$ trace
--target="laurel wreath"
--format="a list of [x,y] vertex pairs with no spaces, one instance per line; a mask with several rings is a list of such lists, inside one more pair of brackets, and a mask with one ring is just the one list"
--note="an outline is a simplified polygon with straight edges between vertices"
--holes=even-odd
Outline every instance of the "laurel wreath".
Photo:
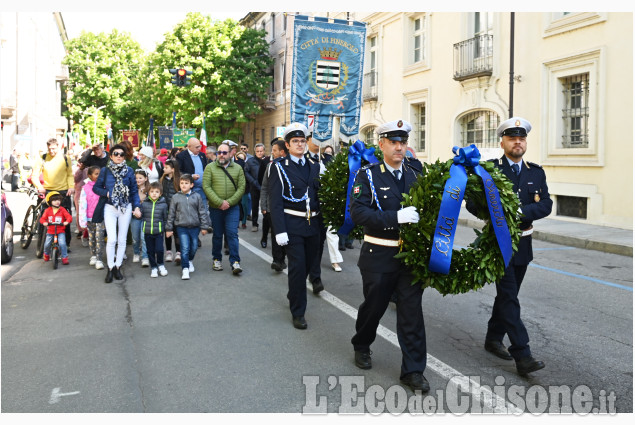
[[[453,251],[450,268],[450,272],[446,275],[430,271],[428,267],[431,253],[432,244],[445,183],[450,176],[449,171],[453,161],[449,160],[443,163],[437,160],[434,164],[424,164],[422,176],[419,177],[402,203],[404,207],[415,206],[420,215],[420,220],[417,224],[403,225],[399,228],[402,241],[401,252],[397,255],[412,271],[414,277],[413,284],[421,282],[423,288],[432,287],[443,295],[464,293],[481,288],[488,282],[495,282],[503,276],[505,268],[503,259],[499,249],[493,227],[489,219],[489,214],[482,182],[469,165],[465,167],[468,177],[464,199],[473,202],[478,212],[477,217],[486,222],[481,231],[474,229],[477,237],[467,248]],[[517,251],[520,236],[518,211],[520,204],[511,181],[490,162],[481,161],[480,165],[488,171],[499,191],[501,204],[511,235],[513,252]]]
[[[320,188],[318,193],[321,204],[321,214],[323,218],[325,226],[331,226],[335,233],[344,223],[349,175],[348,156],[348,150],[354,144],[350,140],[347,146],[343,146],[341,150],[326,167],[326,170],[320,178]],[[360,240],[363,238],[363,226],[355,226],[353,230],[350,232],[349,237]],[[375,154],[379,161],[383,161],[383,153],[375,146],[371,144],[365,144],[366,148],[376,147]],[[367,165],[366,161],[362,160],[362,166]]]

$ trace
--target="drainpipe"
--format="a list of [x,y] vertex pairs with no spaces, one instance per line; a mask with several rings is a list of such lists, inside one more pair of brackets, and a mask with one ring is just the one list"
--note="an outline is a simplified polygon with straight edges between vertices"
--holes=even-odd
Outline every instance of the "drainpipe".
[[514,79],[514,43],[515,21],[515,13],[511,12],[510,40],[510,61],[509,96],[509,118],[513,117],[513,101]]

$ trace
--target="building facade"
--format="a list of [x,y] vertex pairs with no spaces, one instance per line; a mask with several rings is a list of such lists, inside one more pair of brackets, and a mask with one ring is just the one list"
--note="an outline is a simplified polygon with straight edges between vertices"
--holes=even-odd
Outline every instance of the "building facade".
[[68,69],[60,65],[65,55],[64,43],[67,37],[61,13],[57,12],[1,12],[0,17],[0,94],[2,129],[2,154],[6,159],[14,147],[34,155],[42,148],[46,149],[46,140],[52,137],[61,137],[68,128],[68,120],[62,116],[65,99],[63,84],[68,78]]
[[403,118],[414,124],[410,144],[422,161],[429,162],[452,157],[452,146],[477,145],[484,158],[500,157],[502,153],[495,130],[501,122],[512,116],[521,116],[533,123],[525,159],[543,165],[554,204],[551,218],[629,229],[633,229],[633,136],[623,137],[624,124],[632,129],[633,103],[633,13],[607,13],[601,12],[555,13],[432,12],[322,13],[301,12],[285,13],[249,13],[241,22],[245,26],[265,29],[271,46],[270,54],[276,61],[272,69],[274,79],[269,96],[261,101],[263,113],[243,127],[244,140],[251,144],[268,141],[275,137],[277,128],[288,125],[293,35],[293,14],[356,20],[367,23],[366,59],[364,69],[363,103],[359,138],[367,142],[376,142],[375,127],[386,121]]

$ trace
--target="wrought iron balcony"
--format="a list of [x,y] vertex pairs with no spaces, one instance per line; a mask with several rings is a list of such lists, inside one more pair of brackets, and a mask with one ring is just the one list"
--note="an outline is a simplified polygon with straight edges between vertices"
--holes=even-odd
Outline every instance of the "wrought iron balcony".
[[368,101],[377,100],[378,94],[378,72],[370,72],[365,74],[364,73],[362,96],[362,101]]
[[493,68],[493,35],[485,34],[454,44],[454,74],[453,79],[457,81],[461,81],[482,76],[491,76]]

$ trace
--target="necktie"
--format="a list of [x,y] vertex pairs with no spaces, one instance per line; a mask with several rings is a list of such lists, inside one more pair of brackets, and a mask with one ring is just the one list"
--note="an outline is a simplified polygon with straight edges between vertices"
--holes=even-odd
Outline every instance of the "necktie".
[[298,162],[301,167],[305,164],[304,163],[303,158],[300,158]]
[[511,165],[512,170],[513,170],[517,177],[519,175],[520,171],[519,165],[515,163]]
[[400,180],[400,174],[401,174],[400,170],[394,170],[393,173],[396,179],[399,180]]

